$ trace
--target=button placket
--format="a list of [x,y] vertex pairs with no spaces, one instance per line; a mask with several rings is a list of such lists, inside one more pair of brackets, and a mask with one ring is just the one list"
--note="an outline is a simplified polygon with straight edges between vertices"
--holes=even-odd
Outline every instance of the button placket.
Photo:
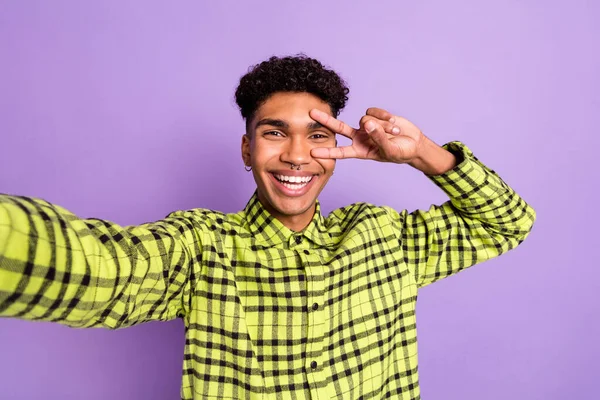
[[324,315],[324,303],[325,271],[320,259],[317,255],[308,250],[303,250],[301,256],[305,263],[305,267],[307,279],[307,300],[308,326],[307,339],[308,343],[307,348],[307,358],[305,362],[307,371],[312,377],[310,379],[313,383],[320,382],[323,378],[319,372],[324,346],[324,330],[325,326]]

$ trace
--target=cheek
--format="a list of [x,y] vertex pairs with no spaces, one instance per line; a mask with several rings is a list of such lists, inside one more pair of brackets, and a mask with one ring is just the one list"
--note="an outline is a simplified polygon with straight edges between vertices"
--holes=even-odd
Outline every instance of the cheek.
[[336,159],[318,159],[317,161],[318,163],[323,169],[326,173],[330,175],[333,171],[335,167],[336,163]]
[[251,153],[251,157],[253,162],[253,165],[257,167],[264,166],[266,162],[275,157],[278,157],[279,153],[277,146],[269,146],[262,143],[259,145],[255,145],[252,149]]

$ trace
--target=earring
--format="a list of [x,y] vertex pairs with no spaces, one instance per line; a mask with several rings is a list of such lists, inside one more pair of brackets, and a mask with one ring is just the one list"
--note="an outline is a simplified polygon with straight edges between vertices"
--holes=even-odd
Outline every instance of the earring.
[[252,167],[246,166],[244,166],[245,171],[248,172],[252,171]]

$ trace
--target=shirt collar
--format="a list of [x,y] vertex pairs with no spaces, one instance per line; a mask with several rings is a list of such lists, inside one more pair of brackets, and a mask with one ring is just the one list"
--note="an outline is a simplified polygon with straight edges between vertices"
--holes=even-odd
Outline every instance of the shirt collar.
[[259,200],[256,191],[248,202],[244,210],[247,225],[249,230],[258,244],[268,247],[288,244],[292,242],[294,238],[299,236],[307,238],[319,247],[326,247],[331,246],[333,242],[325,223],[325,219],[321,214],[321,209],[319,201],[317,199],[315,213],[309,225],[302,232],[295,232],[283,225],[278,219],[274,217],[267,211]]

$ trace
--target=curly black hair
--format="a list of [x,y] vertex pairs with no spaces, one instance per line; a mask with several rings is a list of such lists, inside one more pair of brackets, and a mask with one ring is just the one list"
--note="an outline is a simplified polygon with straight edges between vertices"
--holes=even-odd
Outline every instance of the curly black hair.
[[249,71],[241,79],[235,93],[236,102],[244,119],[247,127],[253,118],[256,111],[272,94],[279,92],[305,92],[314,94],[329,105],[334,116],[337,117],[347,103],[349,90],[345,81],[334,71],[323,66],[318,60],[310,58],[303,54],[299,54],[295,56],[273,57],[254,66],[250,67]]

